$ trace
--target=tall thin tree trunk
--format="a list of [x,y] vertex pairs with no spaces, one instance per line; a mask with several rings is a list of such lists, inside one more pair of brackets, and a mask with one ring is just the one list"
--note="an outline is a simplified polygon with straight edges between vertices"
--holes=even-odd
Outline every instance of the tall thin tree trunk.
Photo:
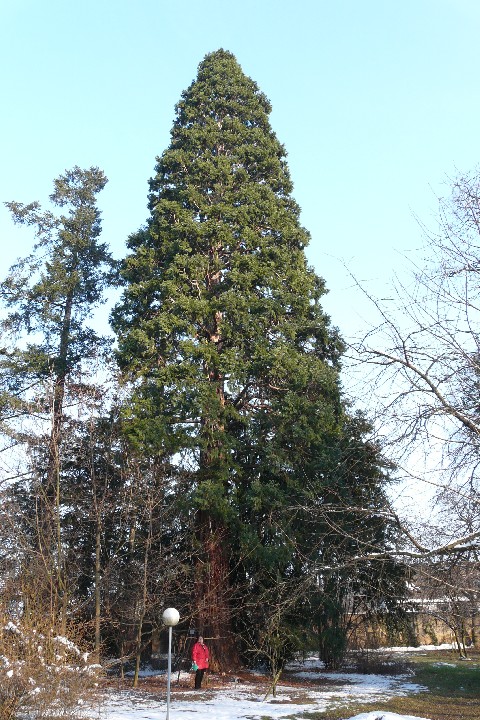
[[73,292],[67,296],[65,306],[58,354],[56,365],[53,369],[54,377],[54,383],[52,409],[52,425],[49,443],[49,450],[46,485],[47,501],[50,496],[56,498],[60,471],[60,445],[63,416],[63,409],[67,371],[68,350],[73,306]]
[[95,545],[95,641],[95,656],[98,663],[100,658],[101,640],[101,521],[97,514],[96,522]]
[[150,553],[152,540],[152,515],[153,509],[151,504],[149,504],[149,522],[148,535],[145,543],[145,547],[143,565],[142,590],[142,596],[140,602],[140,610],[137,629],[136,644],[136,652],[135,667],[133,683],[133,687],[137,687],[138,683],[141,659],[143,626],[147,609],[148,595],[148,577]]
[[[63,633],[66,628],[67,600],[67,590],[65,572],[65,560],[63,552],[61,533],[60,496],[60,447],[63,418],[63,410],[67,372],[67,361],[73,302],[73,292],[70,292],[66,299],[56,367],[53,368],[54,380],[52,406],[52,422],[48,450],[48,460],[46,480],[42,495],[38,540],[40,551],[46,562],[47,572],[55,578],[54,591],[54,605],[60,615],[60,624]],[[55,552],[52,556],[52,547],[55,547]]]

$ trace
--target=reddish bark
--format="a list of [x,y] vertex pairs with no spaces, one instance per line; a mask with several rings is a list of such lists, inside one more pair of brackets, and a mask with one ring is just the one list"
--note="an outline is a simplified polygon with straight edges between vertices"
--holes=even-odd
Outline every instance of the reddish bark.
[[202,634],[211,651],[210,668],[216,671],[240,667],[240,660],[232,627],[231,593],[227,549],[228,545],[226,529],[220,527],[204,512],[200,512],[198,518],[198,538],[201,543],[202,551],[197,563],[194,592],[194,613],[197,631]]

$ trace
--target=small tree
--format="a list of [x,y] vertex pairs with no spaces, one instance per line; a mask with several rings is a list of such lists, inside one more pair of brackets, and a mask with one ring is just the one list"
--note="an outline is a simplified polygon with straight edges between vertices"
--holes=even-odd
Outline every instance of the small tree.
[[458,653],[461,658],[467,657],[469,646],[476,644],[477,639],[476,635],[480,620],[479,606],[480,594],[480,564],[474,556],[454,554],[453,555],[429,560],[418,561],[415,565],[415,598],[420,619],[429,618],[436,620],[449,629]]

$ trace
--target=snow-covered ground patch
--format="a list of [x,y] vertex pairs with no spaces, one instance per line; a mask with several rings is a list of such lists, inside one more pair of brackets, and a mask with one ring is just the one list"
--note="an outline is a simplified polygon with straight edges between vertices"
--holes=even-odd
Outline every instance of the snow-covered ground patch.
[[433,645],[405,646],[382,648],[377,651],[380,652],[387,653],[394,652],[398,653],[407,652],[409,653],[414,652],[421,652],[447,650],[452,650],[455,646],[450,643],[449,644]]
[[[258,720],[263,717],[278,720],[307,712],[324,711],[347,702],[373,703],[385,700],[393,696],[414,693],[422,690],[420,686],[411,682],[407,676],[366,675],[349,673],[324,673],[318,659],[311,658],[302,663],[289,665],[287,678],[277,686],[276,697],[264,698],[269,679],[265,676],[259,683],[259,676],[244,674],[234,682],[231,678],[212,676],[200,691],[193,690],[193,676],[183,673],[172,675],[171,688],[170,720],[202,720],[207,717],[213,720]],[[139,689],[111,690],[105,693],[104,701],[96,710],[92,709],[88,716],[102,720],[166,720],[166,673],[158,673],[154,677],[150,672],[145,681],[148,685]],[[391,713],[373,712],[356,716],[356,720],[411,720]]]
[[348,720],[428,720],[417,716],[413,716],[399,715],[394,713],[379,711],[374,711],[372,712],[359,714]]

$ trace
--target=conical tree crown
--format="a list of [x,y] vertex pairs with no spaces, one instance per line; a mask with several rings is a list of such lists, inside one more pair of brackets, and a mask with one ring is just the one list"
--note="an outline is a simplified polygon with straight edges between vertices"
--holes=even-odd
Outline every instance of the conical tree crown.
[[[150,182],[151,217],[146,228],[129,239],[130,254],[125,263],[123,273],[128,285],[122,305],[114,312],[114,323],[120,335],[120,358],[125,368],[144,376],[145,364],[153,364],[148,375],[170,385],[181,374],[184,388],[194,365],[202,370],[188,398],[203,403],[199,386],[212,380],[212,371],[228,381],[227,393],[233,399],[248,384],[250,393],[256,394],[262,374],[269,385],[283,384],[293,361],[291,350],[335,364],[342,346],[319,307],[324,282],[307,266],[304,250],[310,237],[299,221],[299,208],[290,194],[292,187],[285,159],[285,151],[269,125],[270,103],[252,80],[245,76],[232,54],[222,50],[209,54],[199,66],[198,76],[179,101],[170,146],[158,160],[155,177]],[[335,385],[334,373],[329,380]]]
[[[183,95],[177,106],[177,118],[172,131],[172,144],[170,150],[165,153],[157,169],[159,176],[152,184],[153,190],[170,173],[183,175],[185,153],[194,153],[201,162],[199,170],[212,173],[212,184],[227,183],[225,189],[234,190],[246,181],[265,184],[278,195],[287,195],[292,189],[288,171],[283,160],[285,153],[270,127],[268,116],[271,110],[270,103],[254,82],[244,74],[231,53],[221,50],[207,56],[199,68],[198,78]],[[213,192],[213,187],[204,188],[207,194]]]
[[221,50],[207,56],[200,65],[198,76],[179,101],[170,147],[159,157],[150,192],[151,216],[145,228],[128,239],[131,251],[122,268],[126,286],[122,303],[115,309],[113,320],[119,336],[119,362],[135,381],[131,413],[131,431],[140,444],[154,445],[169,453],[194,448],[199,469],[198,478],[205,505],[225,511],[225,491],[232,479],[248,473],[248,483],[262,472],[259,466],[284,470],[312,453],[312,446],[337,433],[342,412],[338,378],[338,361],[343,346],[320,307],[324,283],[307,265],[304,248],[310,237],[299,221],[299,208],[290,194],[291,187],[284,151],[269,124],[270,103],[229,53]]

